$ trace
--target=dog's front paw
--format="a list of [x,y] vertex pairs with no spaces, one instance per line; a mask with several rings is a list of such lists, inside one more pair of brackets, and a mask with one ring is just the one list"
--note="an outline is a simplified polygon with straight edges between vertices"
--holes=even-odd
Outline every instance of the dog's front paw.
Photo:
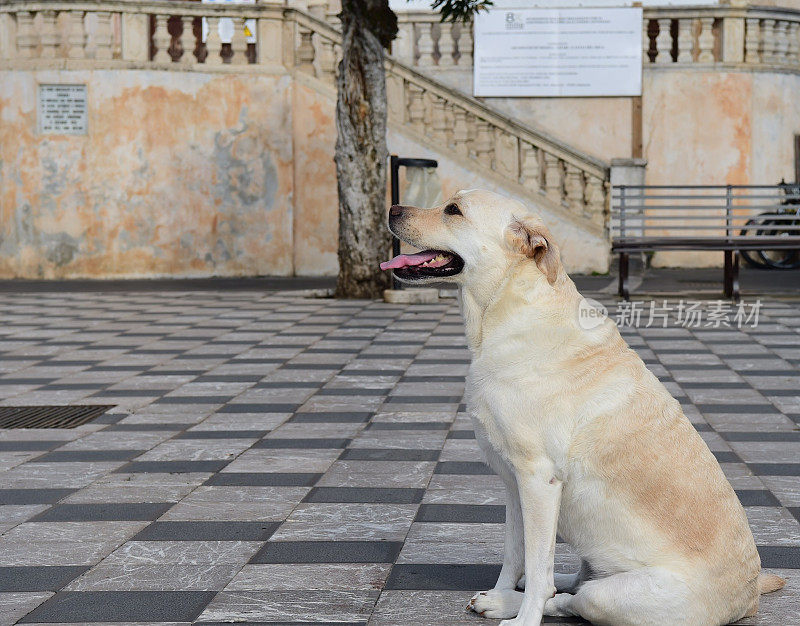
[[516,616],[521,606],[523,598],[523,594],[514,590],[508,589],[494,589],[477,593],[472,598],[466,607],[484,617],[497,619],[512,618]]

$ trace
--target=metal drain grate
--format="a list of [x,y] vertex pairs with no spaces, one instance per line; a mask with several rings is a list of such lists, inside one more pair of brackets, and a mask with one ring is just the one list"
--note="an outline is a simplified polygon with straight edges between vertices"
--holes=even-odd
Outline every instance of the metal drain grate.
[[7,429],[36,428],[59,428],[64,429],[73,428],[86,423],[100,416],[116,405],[79,405],[73,406],[0,406],[0,428]]

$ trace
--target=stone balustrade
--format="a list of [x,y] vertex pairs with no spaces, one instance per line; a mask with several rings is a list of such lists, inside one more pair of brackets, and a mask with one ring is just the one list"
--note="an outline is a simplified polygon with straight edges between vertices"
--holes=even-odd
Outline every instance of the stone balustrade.
[[[672,66],[707,65],[746,66],[750,69],[780,69],[800,71],[800,11],[790,9],[713,6],[707,7],[649,7],[643,11],[643,64],[646,69],[661,69]],[[472,25],[441,24],[438,15],[430,12],[406,12],[398,15],[399,35],[393,46],[393,56],[411,66],[426,70],[472,69]]]
[[[192,2],[123,1],[41,2],[8,1],[0,3],[0,68],[28,69],[145,68],[177,71],[294,71],[332,89],[340,56],[340,33],[327,22],[281,4],[235,5],[211,5]],[[389,123],[418,141],[451,156],[523,195],[535,195],[601,233],[606,226],[608,165],[540,132],[517,123],[468,96],[418,72],[390,56],[386,61]],[[437,46],[434,60],[441,65],[444,54],[455,67],[472,60],[464,48],[468,31],[436,24],[438,37],[453,37],[453,47]],[[221,41],[219,21],[228,19],[233,25],[230,41]]]
[[404,12],[398,14],[398,35],[392,46],[392,56],[410,65],[426,68],[437,66],[441,68],[472,69],[473,38],[472,24],[441,22],[439,15],[431,12]]

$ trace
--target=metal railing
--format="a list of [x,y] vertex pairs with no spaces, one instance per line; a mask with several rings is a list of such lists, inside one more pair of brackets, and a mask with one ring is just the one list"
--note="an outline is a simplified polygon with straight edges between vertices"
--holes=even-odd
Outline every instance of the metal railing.
[[615,243],[652,237],[699,239],[713,237],[746,237],[753,240],[785,237],[794,240],[800,236],[800,185],[698,185],[670,186],[649,185],[645,186],[618,186],[611,191],[610,232]]

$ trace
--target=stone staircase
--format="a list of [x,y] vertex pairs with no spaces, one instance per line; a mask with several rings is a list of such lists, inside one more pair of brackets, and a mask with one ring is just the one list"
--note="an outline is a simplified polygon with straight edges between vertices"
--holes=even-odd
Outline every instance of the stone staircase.
[[[531,198],[551,211],[579,221],[594,232],[602,232],[605,225],[609,165],[543,132],[521,124],[480,102],[388,55],[385,62],[389,125],[436,153],[445,154],[464,167],[496,181],[498,185],[519,196]],[[299,44],[295,52],[295,67],[302,72],[333,87],[341,35],[333,26],[302,12],[291,10],[286,14],[297,26]]]
[[[0,3],[0,70],[119,70],[128,69],[212,73],[293,75],[295,80],[321,94],[331,108],[335,99],[335,77],[340,51],[341,33],[327,21],[282,4],[233,5],[157,0],[34,1],[7,0]],[[522,124],[390,55],[385,61],[391,149],[406,152],[405,156],[422,156],[424,150],[458,174],[451,177],[461,185],[490,187],[538,206],[563,242],[565,237],[580,257],[600,259],[574,263],[571,268],[606,270],[608,255],[606,219],[608,211],[609,165],[545,133]],[[218,29],[221,20],[248,25],[250,37],[240,28],[233,28],[230,42],[222,42]]]

